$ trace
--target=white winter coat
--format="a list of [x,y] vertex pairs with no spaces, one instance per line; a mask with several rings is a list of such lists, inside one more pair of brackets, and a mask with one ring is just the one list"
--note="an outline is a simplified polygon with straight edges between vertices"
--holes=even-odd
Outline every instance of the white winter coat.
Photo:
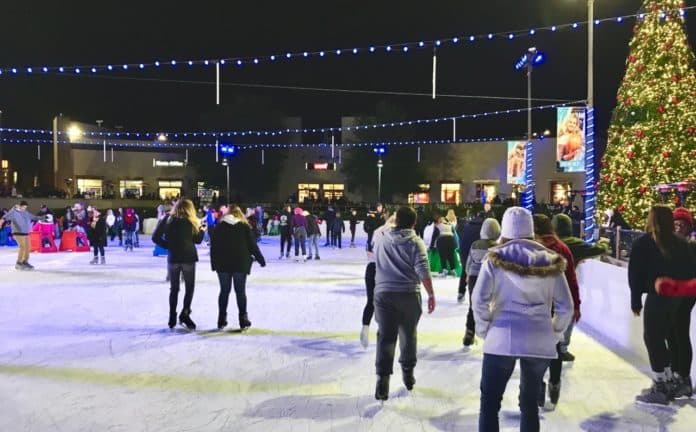
[[[519,239],[491,248],[481,267],[472,297],[472,304],[476,325],[476,334],[485,339],[483,353],[505,356],[546,358],[553,359],[557,358],[556,344],[563,339],[563,333],[571,321],[574,307],[571,295],[564,273],[566,262],[560,255],[531,240]],[[552,304],[554,309],[553,318],[551,312]]]

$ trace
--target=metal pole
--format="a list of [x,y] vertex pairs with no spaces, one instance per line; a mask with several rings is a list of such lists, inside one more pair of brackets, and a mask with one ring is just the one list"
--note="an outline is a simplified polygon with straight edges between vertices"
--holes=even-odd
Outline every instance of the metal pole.
[[[533,212],[535,187],[534,182],[534,168],[533,166],[534,160],[532,134],[532,80],[533,64],[531,60],[527,66],[527,139],[525,157],[525,194],[523,202],[523,206]],[[537,53],[530,51],[529,55],[533,56]]]
[[335,155],[335,138],[333,134],[332,133],[331,140],[331,158],[333,162]]
[[381,158],[380,158],[378,162],[378,194],[377,201],[380,202],[381,202],[381,173],[383,164]]
[[231,202],[230,201],[230,174],[229,161],[226,167],[226,191],[227,203]]
[[215,159],[216,163],[219,162],[219,141],[216,137],[215,144]]
[[217,62],[216,63],[216,105],[220,105],[221,96],[220,93],[220,65],[219,61]]
[[456,118],[453,118],[453,142],[456,142],[457,136],[457,131]]
[[594,81],[594,9],[594,0],[588,0],[588,21],[589,25],[588,30],[588,89],[587,104],[589,108],[593,105]]

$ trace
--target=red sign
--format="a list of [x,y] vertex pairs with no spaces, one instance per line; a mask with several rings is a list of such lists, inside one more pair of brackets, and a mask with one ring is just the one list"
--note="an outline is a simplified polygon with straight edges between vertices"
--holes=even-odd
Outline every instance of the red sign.
[[334,163],[320,162],[317,162],[313,163],[307,163],[306,165],[306,169],[309,170],[321,171],[336,170],[336,166]]

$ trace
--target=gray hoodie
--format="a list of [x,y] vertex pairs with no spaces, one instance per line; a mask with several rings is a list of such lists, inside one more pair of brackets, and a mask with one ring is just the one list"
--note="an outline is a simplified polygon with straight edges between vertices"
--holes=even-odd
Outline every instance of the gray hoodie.
[[30,233],[32,229],[32,222],[40,220],[41,218],[27,211],[20,211],[15,208],[11,208],[2,218],[11,222],[11,230],[14,235],[25,235]]
[[413,229],[402,229],[392,228],[384,233],[383,238],[375,244],[376,280],[375,294],[382,292],[418,292],[420,288],[420,281],[431,278],[425,243],[418,237]]

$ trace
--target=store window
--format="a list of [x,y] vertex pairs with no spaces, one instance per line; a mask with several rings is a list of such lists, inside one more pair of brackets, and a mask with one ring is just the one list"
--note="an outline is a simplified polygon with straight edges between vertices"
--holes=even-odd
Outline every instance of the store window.
[[476,184],[476,195],[477,201],[491,203],[495,198],[498,194],[498,183],[485,183],[481,182]]
[[323,196],[325,200],[334,201],[339,199],[344,196],[344,184],[323,184],[322,188],[323,190]]
[[551,190],[550,202],[555,205],[564,204],[568,201],[571,194],[572,184],[568,182],[556,181],[552,181],[551,183],[550,192]]
[[102,198],[103,194],[103,180],[99,179],[81,178],[77,178],[77,187],[81,195],[85,198]]
[[315,201],[319,199],[320,188],[320,184],[298,184],[298,202],[303,203],[306,201]]
[[426,204],[430,203],[430,184],[418,184],[418,190],[408,194],[408,204]]
[[458,205],[461,201],[461,184],[457,183],[441,183],[441,201],[442,203]]
[[182,188],[182,180],[159,180],[158,183],[159,196],[161,200],[170,200],[179,198],[181,196]]
[[141,198],[143,191],[143,180],[121,180],[119,183],[120,194],[122,198]]

